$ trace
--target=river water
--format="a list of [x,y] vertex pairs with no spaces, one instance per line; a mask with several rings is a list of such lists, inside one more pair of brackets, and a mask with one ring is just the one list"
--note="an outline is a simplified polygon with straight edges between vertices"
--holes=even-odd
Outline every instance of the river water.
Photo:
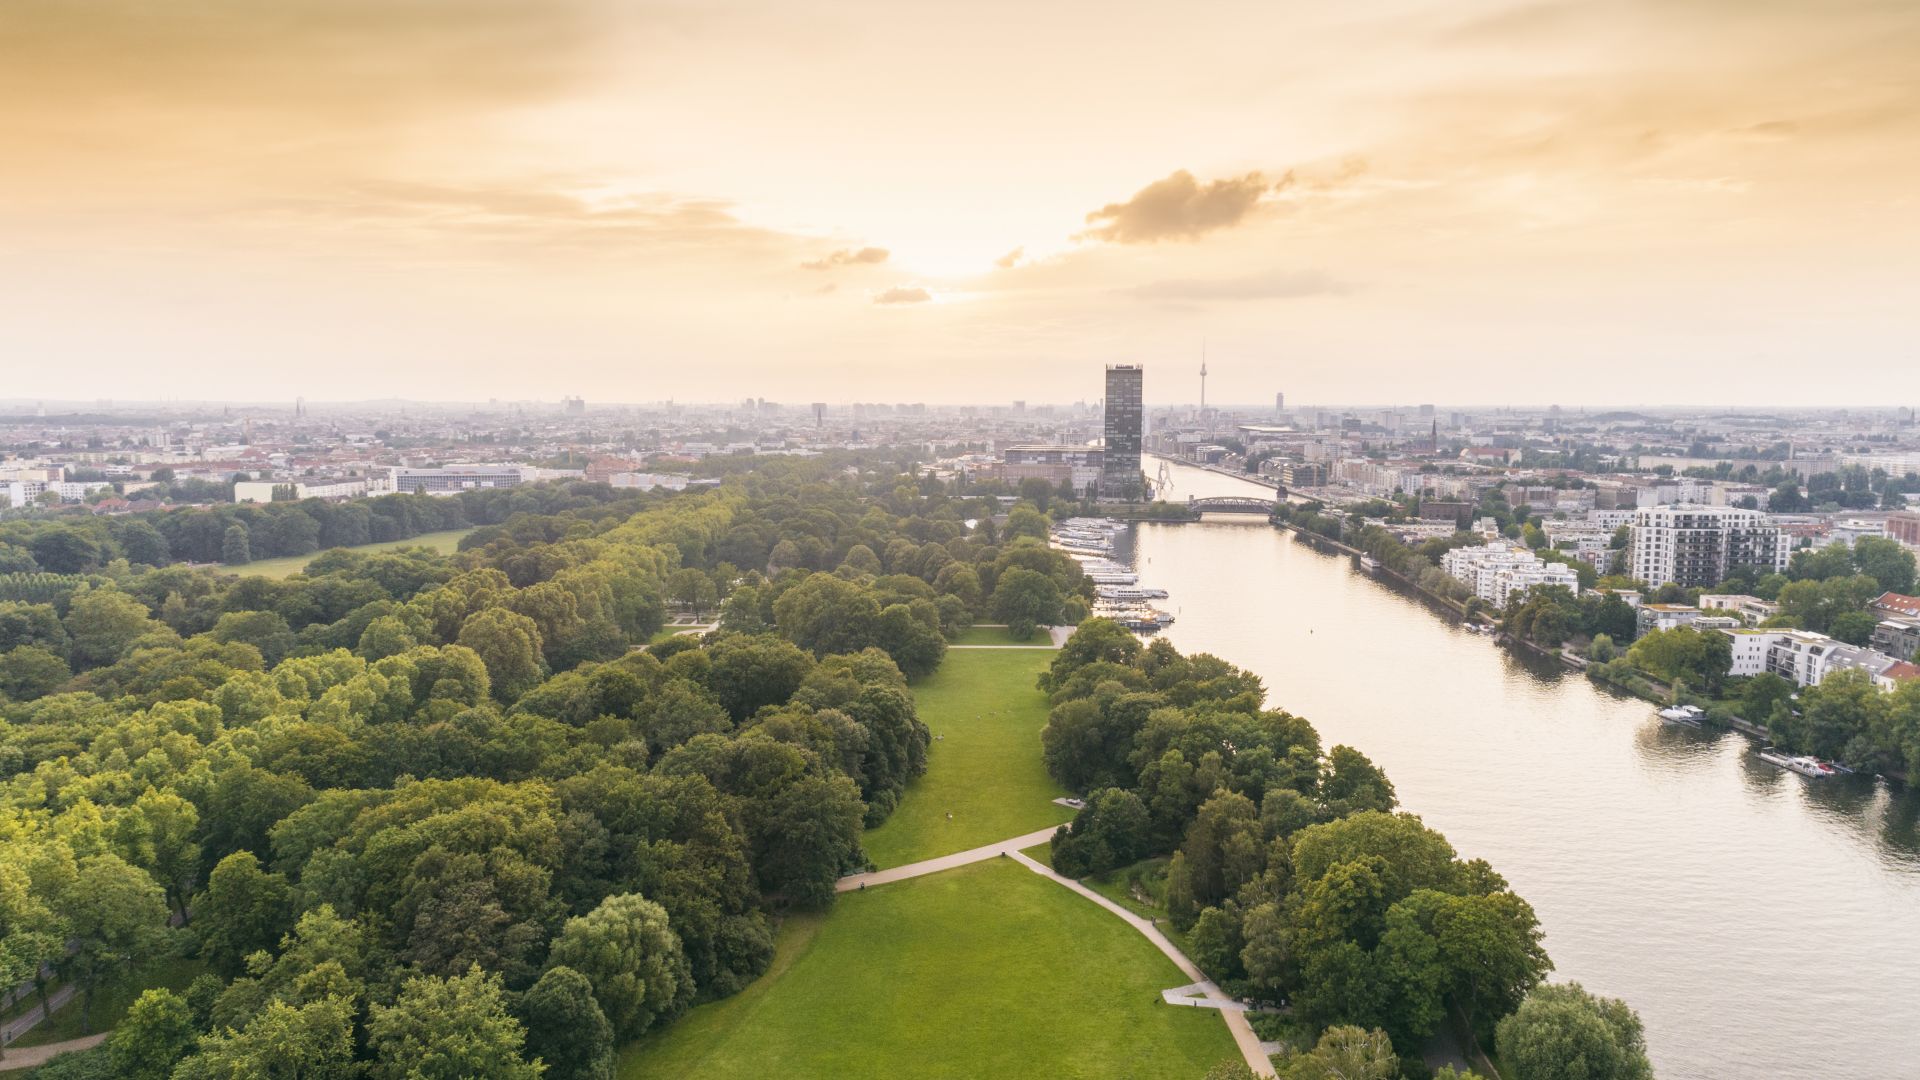
[[[1559,979],[1627,1000],[1643,1017],[1655,1070],[1661,1078],[1920,1077],[1920,798],[1864,777],[1810,781],[1758,762],[1748,739],[1663,726],[1646,702],[1612,695],[1557,665],[1523,660],[1411,596],[1358,571],[1347,557],[1321,554],[1263,522],[1224,518],[1195,525],[1141,525],[1124,535],[1144,585],[1168,589],[1177,622],[1162,633],[1183,650],[1214,653],[1263,677],[1270,703],[1314,722],[1326,745],[1351,744],[1386,769],[1404,806],[1447,836],[1464,857],[1485,857],[1537,909]],[[1260,493],[1256,484],[1177,465],[1166,497]]]

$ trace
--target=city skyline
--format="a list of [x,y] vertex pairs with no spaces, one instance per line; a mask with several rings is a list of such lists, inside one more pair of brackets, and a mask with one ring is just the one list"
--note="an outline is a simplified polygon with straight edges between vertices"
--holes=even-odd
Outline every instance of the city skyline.
[[[946,23],[864,3],[719,11],[567,0],[492,0],[449,24],[436,1],[250,4],[213,0],[181,15],[122,0],[86,8],[32,0],[10,11],[10,63],[0,77],[0,284],[14,300],[0,317],[11,394],[48,397],[197,398],[711,400],[735,385],[778,400],[1074,400],[1095,362],[1198,370],[1204,339],[1213,401],[1361,401],[1389,385],[1408,400],[1445,400],[1848,404],[1911,365],[1920,119],[1911,57],[1920,49],[1920,13],[1874,4],[1375,3],[1322,14],[1247,4],[1169,20],[1146,9],[985,7]],[[1806,380],[1837,361],[1858,377]]]

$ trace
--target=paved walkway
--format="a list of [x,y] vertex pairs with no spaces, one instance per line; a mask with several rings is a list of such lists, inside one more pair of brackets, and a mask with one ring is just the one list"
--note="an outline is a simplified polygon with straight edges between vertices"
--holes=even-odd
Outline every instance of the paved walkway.
[[[59,987],[49,994],[47,1007],[44,1011],[38,1001],[34,1000],[24,1013],[0,1026],[0,1045],[10,1046],[13,1042],[39,1024],[49,1012],[56,1012],[73,997],[78,987],[71,982]],[[8,1061],[14,1056],[9,1052]]]
[[97,1045],[107,1038],[107,1032],[54,1043],[21,1048],[9,1048],[0,1059],[0,1070],[21,1070],[36,1068],[62,1053],[87,1049]]
[[1233,1009],[1237,1002],[1205,977],[1204,973],[1151,922],[1075,880],[1063,876],[1016,851],[1011,856],[1032,871],[1060,883],[1118,916],[1143,935],[1195,983],[1181,990],[1197,989],[1212,1003],[1210,1007],[1218,1008],[1246,1063],[1256,1076],[1271,1077],[1276,1075],[1268,1054],[1244,1015],[1244,1007]]
[[843,877],[836,884],[836,892],[853,891],[871,885],[879,885],[933,873],[1018,852],[1020,848],[1031,847],[1050,840],[1058,827],[1054,826],[973,849],[897,867]]

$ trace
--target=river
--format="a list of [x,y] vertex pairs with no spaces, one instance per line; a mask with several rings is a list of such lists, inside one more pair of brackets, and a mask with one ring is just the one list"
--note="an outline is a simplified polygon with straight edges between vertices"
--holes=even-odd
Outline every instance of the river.
[[[1648,703],[1611,694],[1557,665],[1522,659],[1412,596],[1356,570],[1349,558],[1319,553],[1263,522],[1222,518],[1195,525],[1139,525],[1124,539],[1145,585],[1167,589],[1178,621],[1163,634],[1184,651],[1208,651],[1261,675],[1272,705],[1308,718],[1328,745],[1351,744],[1386,769],[1405,808],[1445,834],[1465,857],[1486,857],[1537,910],[1556,969],[1554,976],[1630,1002],[1643,1018],[1655,1071],[1663,1079],[1920,1077],[1920,798],[1864,777],[1811,782],[1757,761],[1748,739],[1663,726]],[[1176,465],[1168,497],[1259,493],[1256,484]]]

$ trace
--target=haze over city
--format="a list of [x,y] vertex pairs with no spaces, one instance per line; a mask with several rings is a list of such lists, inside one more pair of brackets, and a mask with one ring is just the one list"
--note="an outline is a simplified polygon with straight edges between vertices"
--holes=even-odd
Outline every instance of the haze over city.
[[[530,398],[980,401],[1082,399],[1091,362],[1213,363],[1215,401],[1265,401],[1279,384],[1301,401],[1877,404],[1913,360],[1920,145],[1920,8],[1855,0],[1814,5],[1766,2],[1226,4],[1177,10],[1145,5],[635,4],[582,0],[284,0],[276,3],[19,0],[7,6],[0,83],[0,348],[9,396],[75,399]],[[1149,400],[1190,401],[1185,383],[1159,379]]]

